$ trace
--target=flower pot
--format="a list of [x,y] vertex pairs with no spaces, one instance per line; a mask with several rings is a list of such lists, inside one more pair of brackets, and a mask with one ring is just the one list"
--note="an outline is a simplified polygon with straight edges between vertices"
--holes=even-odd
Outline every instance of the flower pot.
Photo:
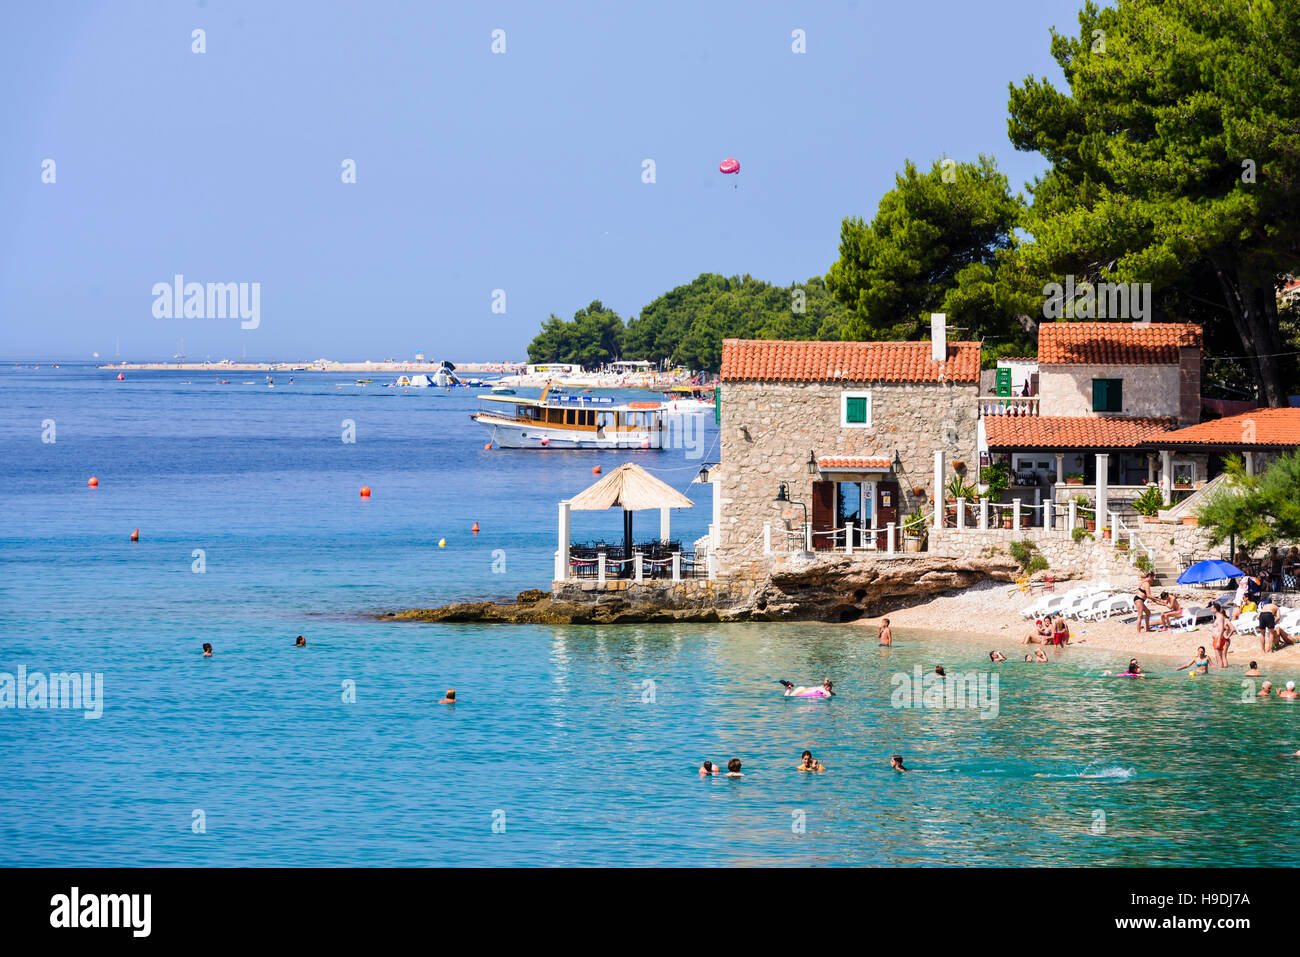
[[912,487],[911,491],[913,496],[919,498],[925,496],[925,488],[921,487]]
[[1147,524],[1158,523],[1160,519],[1156,516],[1142,516],[1141,519],[1142,522]]
[[955,471],[961,473],[965,471],[965,465],[964,461],[960,460],[953,461],[953,467]]
[[1068,485],[1081,486],[1083,483],[1083,479],[1067,478],[1065,483]]
[[1185,526],[1199,526],[1199,518],[1195,516],[1184,516],[1181,523]]
[[1095,532],[1095,520],[1086,520],[1085,524],[1086,526],[1086,530],[1090,532]]
[[1103,529],[1103,538],[1107,540],[1111,539],[1112,532],[1110,528],[1108,527]]

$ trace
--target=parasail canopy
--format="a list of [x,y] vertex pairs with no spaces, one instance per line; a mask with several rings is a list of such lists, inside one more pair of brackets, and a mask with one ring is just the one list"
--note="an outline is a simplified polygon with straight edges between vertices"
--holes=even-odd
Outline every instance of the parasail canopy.
[[719,165],[720,172],[724,174],[738,174],[740,167],[738,160],[734,158],[726,158]]

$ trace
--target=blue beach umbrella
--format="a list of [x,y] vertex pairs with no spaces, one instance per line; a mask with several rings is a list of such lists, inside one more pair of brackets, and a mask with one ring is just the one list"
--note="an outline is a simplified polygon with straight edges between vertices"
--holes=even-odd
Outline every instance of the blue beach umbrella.
[[1204,583],[1224,580],[1243,576],[1244,572],[1230,562],[1219,560],[1204,560],[1195,563],[1187,568],[1177,579],[1178,584]]

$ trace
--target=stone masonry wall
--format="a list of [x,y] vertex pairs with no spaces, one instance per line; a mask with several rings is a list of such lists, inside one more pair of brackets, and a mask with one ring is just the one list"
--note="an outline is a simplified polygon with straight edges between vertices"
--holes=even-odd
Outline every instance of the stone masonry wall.
[[1122,378],[1122,414],[1126,416],[1163,416],[1177,418],[1180,414],[1181,371],[1178,365],[1065,365],[1047,364],[1040,367],[1039,379],[1040,399],[1040,414],[1047,416],[1092,416],[1092,379],[1097,378]]
[[[808,504],[811,518],[811,484],[818,476],[809,476],[806,465],[810,451],[820,458],[835,455],[899,455],[903,469],[889,477],[899,482],[899,520],[917,506],[928,508],[933,490],[934,451],[942,448],[946,454],[945,483],[953,476],[953,461],[966,462],[968,481],[974,481],[978,463],[975,447],[978,415],[976,383],[902,384],[722,382],[720,440],[721,478],[717,493],[721,495],[720,574],[728,578],[739,564],[761,559],[763,522],[772,522],[772,550],[783,553],[787,548],[787,530],[802,527],[803,510],[797,506],[778,507],[774,502],[779,482],[788,483],[792,500]],[[866,390],[872,392],[871,428],[841,427],[841,392]],[[912,494],[913,486],[926,490],[919,497]]]

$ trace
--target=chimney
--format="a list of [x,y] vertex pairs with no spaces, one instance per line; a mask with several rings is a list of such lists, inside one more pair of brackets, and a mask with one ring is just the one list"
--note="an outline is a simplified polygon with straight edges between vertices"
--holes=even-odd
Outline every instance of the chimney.
[[934,362],[944,363],[947,357],[946,338],[946,315],[941,313],[931,313],[932,358]]

